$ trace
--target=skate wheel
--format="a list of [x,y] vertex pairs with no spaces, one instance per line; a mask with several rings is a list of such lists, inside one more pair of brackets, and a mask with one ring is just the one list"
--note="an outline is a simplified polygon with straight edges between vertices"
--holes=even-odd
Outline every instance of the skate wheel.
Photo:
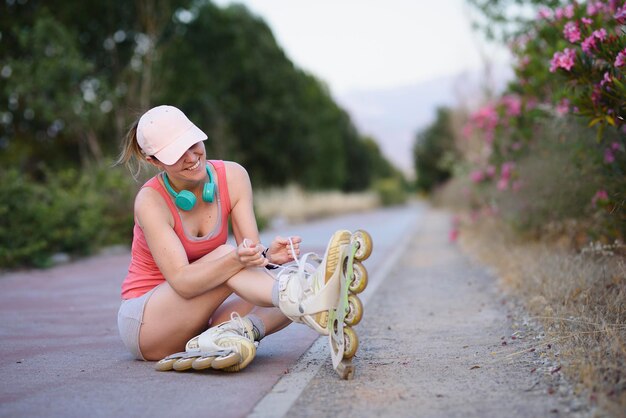
[[363,308],[362,303],[358,297],[358,296],[352,294],[348,296],[348,311],[344,319],[344,323],[349,326],[353,326],[357,324],[361,321],[363,313]]
[[229,354],[224,356],[219,356],[215,358],[212,362],[211,367],[215,369],[224,369],[235,365],[242,361],[240,353],[233,352]]
[[202,370],[207,369],[212,367],[212,363],[216,357],[217,356],[208,356],[204,357],[199,357],[195,359],[192,363],[192,368],[195,370]]
[[343,359],[351,359],[355,355],[359,345],[358,338],[355,331],[350,327],[343,327],[344,337],[344,348]]
[[172,365],[177,372],[183,372],[187,370],[191,369],[191,365],[193,362],[197,357],[183,357],[175,361],[173,365]]
[[355,253],[354,258],[359,261],[366,260],[371,254],[373,247],[373,242],[371,237],[369,233],[363,230],[358,230],[352,235],[352,239],[356,241],[358,245],[358,247]]
[[192,368],[192,364],[196,357],[188,357],[186,358],[181,358],[177,360],[173,363],[173,369],[177,371],[184,371],[188,370]]
[[356,294],[361,293],[366,287],[368,283],[368,275],[367,271],[363,265],[359,262],[355,262],[353,265],[353,276],[349,286],[349,291]]
[[180,358],[174,362],[175,363],[171,366],[178,372],[183,372],[190,369],[193,362],[196,358],[197,357],[183,357],[185,358]]
[[171,371],[173,368],[173,364],[179,359],[175,358],[164,358],[156,363],[155,368],[158,371]]

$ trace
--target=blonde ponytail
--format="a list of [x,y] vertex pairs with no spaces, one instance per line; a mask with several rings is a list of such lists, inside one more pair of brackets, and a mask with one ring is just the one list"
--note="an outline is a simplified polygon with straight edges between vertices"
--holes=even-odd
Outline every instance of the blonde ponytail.
[[138,118],[131,126],[122,142],[122,149],[120,154],[114,165],[125,165],[129,170],[134,179],[138,180],[142,168],[148,165],[143,152],[139,146],[137,140],[137,128],[139,120]]

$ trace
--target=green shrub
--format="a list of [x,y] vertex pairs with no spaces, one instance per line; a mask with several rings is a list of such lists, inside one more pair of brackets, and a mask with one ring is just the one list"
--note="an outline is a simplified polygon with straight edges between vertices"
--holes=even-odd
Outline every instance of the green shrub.
[[[597,149],[602,148],[591,131],[576,118],[561,118],[537,123],[534,130],[535,140],[515,157],[515,164],[509,183],[503,189],[496,176],[490,178],[486,176],[471,181],[469,176],[461,175],[439,195],[448,203],[452,201],[474,211],[487,207],[491,213],[495,212],[520,232],[534,236],[563,235],[575,237],[578,245],[584,245],[586,240],[602,239],[609,241],[626,237],[626,219],[624,207],[624,172],[626,168],[626,152],[617,150],[613,161],[608,163]],[[605,137],[609,144],[619,144],[619,133],[607,131]],[[605,199],[598,198],[604,193]]]
[[37,181],[23,176],[16,170],[1,171],[0,188],[0,268],[11,268],[23,266],[45,267],[50,265],[51,256],[59,252],[63,252],[73,256],[89,255],[106,244],[129,243],[133,219],[132,202],[136,187],[125,173],[118,169],[103,167],[84,172],[69,169],[53,173],[44,168],[42,179]]
[[47,203],[45,187],[27,181],[17,173],[17,169],[2,173],[0,184],[0,267],[13,267],[23,264],[39,265],[45,262],[46,250],[49,246],[49,237],[47,232],[50,228],[50,218],[46,215]]
[[374,188],[378,195],[383,206],[389,206],[402,204],[406,203],[408,197],[406,189],[402,181],[395,177],[392,177],[379,180],[374,184]]
[[517,162],[518,171],[521,187],[517,190],[500,191],[492,184],[488,191],[488,200],[494,202],[500,210],[504,218],[517,228],[523,231],[538,232],[546,227],[565,220],[584,219],[590,215],[592,197],[603,185],[601,169],[588,154],[580,154],[577,150],[585,142],[585,138],[570,136],[567,142],[549,141],[538,141],[531,153]]

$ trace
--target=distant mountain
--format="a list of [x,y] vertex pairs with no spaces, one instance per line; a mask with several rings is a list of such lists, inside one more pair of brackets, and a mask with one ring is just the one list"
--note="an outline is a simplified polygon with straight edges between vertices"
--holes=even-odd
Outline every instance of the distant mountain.
[[[357,128],[362,134],[372,136],[379,144],[383,153],[400,169],[410,175],[414,173],[412,150],[414,139],[417,132],[426,127],[434,120],[436,108],[442,106],[473,105],[477,98],[484,96],[482,92],[484,83],[479,81],[485,77],[476,72],[441,77],[416,84],[382,90],[348,92],[335,97],[338,102],[351,116]],[[510,71],[498,71],[499,76],[493,77],[492,90],[501,91],[510,77]]]

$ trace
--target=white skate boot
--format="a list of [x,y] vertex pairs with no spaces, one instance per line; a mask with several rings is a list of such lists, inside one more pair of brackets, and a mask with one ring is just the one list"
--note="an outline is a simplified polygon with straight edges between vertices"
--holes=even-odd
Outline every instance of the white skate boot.
[[[330,240],[323,259],[313,253],[307,253],[294,263],[286,267],[278,274],[279,286],[279,307],[283,313],[295,322],[305,323],[322,335],[328,335],[333,365],[343,379],[352,379],[354,371],[351,361],[358,347],[358,338],[352,327],[360,322],[363,312],[362,304],[357,294],[363,291],[367,285],[367,272],[361,262],[370,256],[372,249],[372,239],[367,232],[359,230],[354,233],[343,229],[334,233]],[[317,266],[310,263],[310,258]]]
[[243,369],[254,359],[256,352],[256,347],[251,326],[244,321],[237,313],[233,313],[230,320],[208,330],[188,341],[185,348],[185,352],[176,353],[166,357],[157,363],[156,369],[160,371],[167,371],[171,370],[182,371],[190,369],[201,370],[211,368],[231,372],[235,372]]

